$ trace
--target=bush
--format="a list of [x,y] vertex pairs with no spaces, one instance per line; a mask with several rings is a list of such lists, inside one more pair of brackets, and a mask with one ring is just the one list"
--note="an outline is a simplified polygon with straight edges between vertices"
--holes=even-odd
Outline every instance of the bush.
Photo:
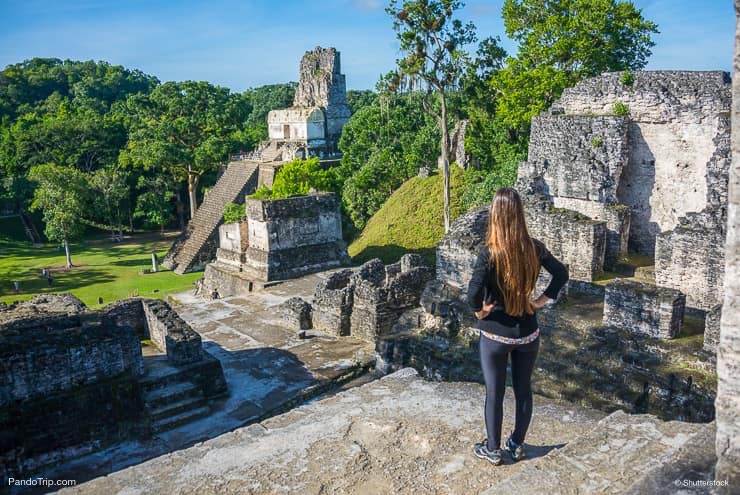
[[225,223],[233,223],[240,222],[246,215],[245,206],[244,204],[228,203],[223,210],[223,217]]
[[614,116],[615,115],[620,116],[626,116],[630,114],[630,110],[628,106],[625,104],[619,101],[618,101],[614,104],[613,109]]
[[629,87],[633,86],[635,79],[634,75],[629,71],[624,71],[621,76],[620,80],[622,84]]
[[318,191],[330,191],[333,189],[332,184],[331,175],[328,171],[323,169],[318,158],[311,158],[306,160],[296,159],[281,167],[277,173],[272,188],[272,199],[288,197],[294,195],[303,195],[308,193],[312,188]]
[[603,143],[603,141],[601,137],[594,137],[591,141],[591,145],[594,147],[600,147]]
[[272,195],[272,191],[267,185],[263,184],[252,194],[248,198],[262,200],[266,199],[270,199]]

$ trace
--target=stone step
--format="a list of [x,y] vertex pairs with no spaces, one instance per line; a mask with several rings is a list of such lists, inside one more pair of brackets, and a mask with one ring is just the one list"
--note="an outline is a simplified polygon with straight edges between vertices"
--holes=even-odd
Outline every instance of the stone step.
[[176,382],[169,385],[150,390],[144,394],[144,399],[147,406],[152,410],[187,398],[203,398],[202,390],[190,381],[184,381],[182,382]]
[[168,404],[148,410],[150,419],[154,422],[162,421],[167,418],[175,417],[189,411],[195,410],[207,405],[207,400],[202,396],[200,397],[190,397]]
[[228,203],[235,201],[243,191],[245,186],[253,177],[258,170],[258,165],[254,163],[237,163],[229,166],[213,188],[206,196],[190,222],[187,229],[188,235],[184,241],[174,243],[163,264],[171,268],[174,266],[174,272],[181,274],[187,272],[202,248],[221,223],[223,207]]
[[206,416],[210,414],[210,408],[207,406],[203,406],[195,409],[190,409],[173,416],[169,416],[152,422],[152,430],[156,433],[172,429],[184,424],[188,423]]
[[621,411],[616,411],[596,424],[592,430],[574,439],[563,448],[549,453],[545,456],[527,461],[526,469],[521,470],[485,491],[484,495],[492,495],[500,493],[556,494],[623,494],[650,469],[670,465],[683,447],[690,446],[693,439],[710,425],[674,421],[664,422],[650,415],[629,415]]

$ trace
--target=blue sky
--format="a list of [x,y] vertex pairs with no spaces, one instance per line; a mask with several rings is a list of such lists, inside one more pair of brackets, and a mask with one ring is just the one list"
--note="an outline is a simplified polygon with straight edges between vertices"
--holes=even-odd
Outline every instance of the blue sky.
[[[382,10],[388,0],[179,0],[0,0],[0,67],[34,57],[105,60],[157,76],[161,80],[206,80],[238,91],[265,84],[296,80],[298,64],[303,52],[316,46],[335,46],[342,53],[342,67],[349,89],[371,89],[380,75],[392,69],[398,52],[390,17]],[[657,23],[661,32],[654,38],[656,43],[647,69],[731,70],[734,33],[734,12],[731,0],[636,0],[635,4],[642,9],[645,17]],[[480,38],[500,34],[508,51],[515,52],[515,45],[506,39],[500,14],[502,0],[468,0],[459,18],[474,21]]]

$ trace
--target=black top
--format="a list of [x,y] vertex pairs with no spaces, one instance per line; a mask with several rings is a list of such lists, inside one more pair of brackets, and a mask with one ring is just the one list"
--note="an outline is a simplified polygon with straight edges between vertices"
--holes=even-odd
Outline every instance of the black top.
[[[483,319],[478,321],[477,327],[488,332],[511,338],[521,338],[530,334],[538,328],[536,314],[525,314],[520,317],[513,316],[506,313],[503,304],[503,297],[496,281],[495,267],[490,263],[490,250],[485,243],[479,253],[475,263],[467,294],[467,301],[472,310],[477,312],[481,310],[484,297],[488,302],[496,301],[496,307]],[[543,294],[552,299],[556,299],[560,290],[569,279],[568,269],[558,260],[553,256],[541,241],[533,239],[538,257],[542,266],[552,275],[552,279]]]

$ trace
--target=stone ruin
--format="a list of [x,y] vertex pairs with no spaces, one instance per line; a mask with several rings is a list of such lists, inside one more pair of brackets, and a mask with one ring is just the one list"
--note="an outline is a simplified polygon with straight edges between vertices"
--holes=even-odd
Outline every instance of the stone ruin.
[[305,53],[300,63],[300,78],[292,108],[269,111],[268,117],[268,140],[261,143],[255,150],[231,155],[226,169],[212,189],[205,195],[202,203],[184,231],[173,244],[161,264],[177,273],[197,271],[216,258],[219,238],[218,228],[223,222],[223,209],[229,203],[243,203],[245,198],[263,184],[271,188],[277,172],[284,164],[296,158],[318,157],[322,160],[336,160],[341,157],[337,147],[343,125],[350,119],[350,109],[346,99],[346,88],[345,77],[340,71],[340,53],[334,48],[316,48]]
[[[202,349],[200,337],[163,301],[131,299],[112,304],[99,311],[90,311],[74,295],[38,295],[30,301],[0,308],[0,427],[4,433],[0,441],[0,474],[6,481],[9,477],[20,478],[61,461],[104,448],[111,444],[134,438],[144,438],[208,413],[208,400],[228,392],[220,362]],[[165,354],[160,357],[142,355],[141,339],[150,339]],[[156,364],[156,372],[149,371],[151,364]]]
[[566,90],[550,110],[533,119],[528,160],[519,167],[518,183],[530,205],[528,209],[529,224],[535,236],[542,238],[552,251],[568,263],[573,279],[590,282],[604,271],[617,271],[620,258],[632,252],[654,259],[655,284],[684,292],[689,307],[705,311],[719,303],[723,279],[729,161],[729,139],[730,77],[725,72],[693,72],[659,71],[634,73],[630,79],[619,73],[608,73],[584,81]]
[[[713,418],[716,389],[715,356],[720,324],[729,161],[729,76],[722,72],[636,72],[631,82],[620,73],[603,74],[568,89],[550,110],[533,119],[528,160],[519,166],[517,187],[524,200],[529,230],[569,267],[571,279],[551,307],[540,312],[540,329],[544,336],[536,388],[540,393],[603,407],[640,411],[691,421],[709,421]],[[475,319],[464,301],[475,258],[484,240],[489,211],[486,205],[460,216],[437,247],[436,274],[421,296],[421,307],[406,312],[393,332],[377,340],[377,369],[386,373],[410,365],[432,379],[481,379],[474,346],[477,339]],[[676,337],[698,334],[704,327],[704,345],[692,338],[677,346],[668,342]],[[542,270],[537,290],[545,288],[550,276]]]
[[204,276],[196,291],[200,295],[208,297],[216,288],[220,296],[246,294],[271,282],[295,277],[348,264],[350,260],[342,236],[339,198],[333,193],[313,193],[307,195],[271,200],[246,199],[246,221],[222,225],[219,230],[219,246],[215,262],[207,264]]
[[424,264],[420,254],[406,254],[396,263],[385,265],[378,259],[370,260],[355,270],[348,269],[333,273],[316,287],[313,304],[313,328],[338,336],[352,335],[374,342],[380,336],[388,334],[404,310],[418,306],[421,294],[426,284],[431,278],[431,269]]
[[310,156],[328,157],[336,153],[338,140],[343,126],[349,121],[350,109],[346,99],[346,90],[345,75],[341,74],[340,61],[340,53],[334,48],[317,47],[313,50],[306,52],[300,62],[300,79],[291,108],[270,111],[268,115],[268,134],[275,147],[284,147],[283,160],[290,160],[295,157],[306,158]]

